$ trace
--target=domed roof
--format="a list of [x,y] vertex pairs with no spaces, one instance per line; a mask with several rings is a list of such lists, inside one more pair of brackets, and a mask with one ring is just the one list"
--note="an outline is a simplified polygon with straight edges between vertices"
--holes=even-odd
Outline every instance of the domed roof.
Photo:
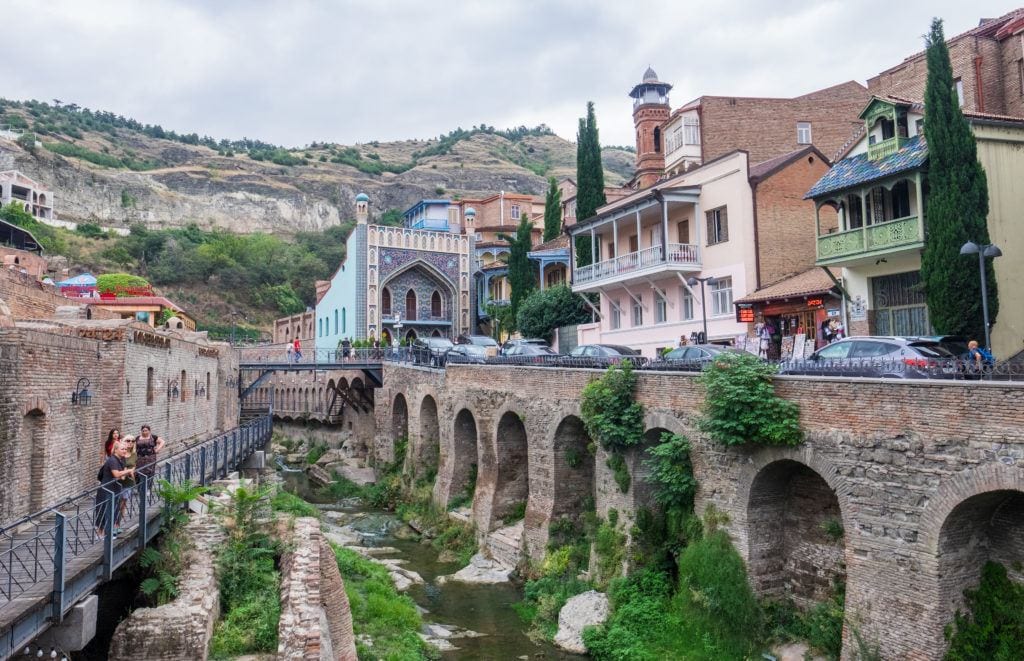
[[368,202],[370,198],[367,194],[363,193],[360,193],[356,196],[355,201],[358,202]]
[[477,212],[476,211],[473,207],[468,207],[465,212],[466,217],[467,216],[475,216]]
[[646,70],[643,76],[643,82],[658,82],[658,77],[656,73],[650,65]]

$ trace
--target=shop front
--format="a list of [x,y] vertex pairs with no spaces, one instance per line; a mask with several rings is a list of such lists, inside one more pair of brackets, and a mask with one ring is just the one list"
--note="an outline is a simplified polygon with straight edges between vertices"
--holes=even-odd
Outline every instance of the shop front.
[[769,360],[800,359],[845,334],[841,317],[841,298],[834,283],[823,270],[816,268],[760,289],[735,302],[738,321],[748,324],[748,346],[752,344],[758,355]]

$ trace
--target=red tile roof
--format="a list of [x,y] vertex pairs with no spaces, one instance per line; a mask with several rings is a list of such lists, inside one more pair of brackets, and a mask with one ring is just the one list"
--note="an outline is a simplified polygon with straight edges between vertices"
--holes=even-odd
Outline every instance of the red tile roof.
[[825,271],[817,266],[757,290],[746,296],[735,301],[737,303],[753,303],[823,294],[832,290],[835,284]]

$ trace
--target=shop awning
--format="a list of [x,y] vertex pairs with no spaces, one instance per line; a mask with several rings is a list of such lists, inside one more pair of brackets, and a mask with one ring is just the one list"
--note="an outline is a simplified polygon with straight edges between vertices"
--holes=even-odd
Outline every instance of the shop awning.
[[833,281],[822,268],[815,267],[757,290],[742,298],[735,300],[733,304],[744,304],[761,303],[814,296],[818,296],[838,291]]

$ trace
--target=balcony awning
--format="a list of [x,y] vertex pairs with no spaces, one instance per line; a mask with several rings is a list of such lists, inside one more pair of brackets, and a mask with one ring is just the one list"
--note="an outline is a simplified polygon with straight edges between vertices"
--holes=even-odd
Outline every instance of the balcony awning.
[[885,179],[897,174],[917,169],[927,162],[927,145],[922,136],[918,135],[908,139],[902,148],[890,155],[873,161],[869,160],[867,154],[861,154],[838,161],[814,186],[803,199],[816,199],[841,190],[857,187],[873,181]]
[[735,300],[734,304],[764,303],[780,300],[824,295],[837,290],[834,282],[822,268],[815,267],[759,289],[739,299]]

